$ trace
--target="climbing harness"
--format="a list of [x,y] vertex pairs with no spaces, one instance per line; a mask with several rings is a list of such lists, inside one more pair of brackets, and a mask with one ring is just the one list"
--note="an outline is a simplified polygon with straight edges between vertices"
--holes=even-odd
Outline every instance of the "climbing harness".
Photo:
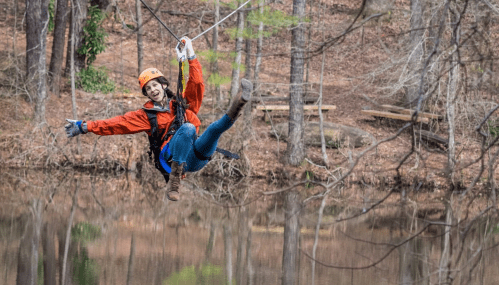
[[[150,150],[149,148],[148,154],[150,159],[153,159],[155,168],[159,170],[165,179],[167,184],[169,180],[169,171],[163,167],[160,162],[161,148],[164,141],[163,137],[166,130],[160,130],[157,121],[157,111],[149,110],[143,110],[145,111],[151,126],[151,135],[148,136]],[[171,162],[172,156],[169,156],[170,164]]]

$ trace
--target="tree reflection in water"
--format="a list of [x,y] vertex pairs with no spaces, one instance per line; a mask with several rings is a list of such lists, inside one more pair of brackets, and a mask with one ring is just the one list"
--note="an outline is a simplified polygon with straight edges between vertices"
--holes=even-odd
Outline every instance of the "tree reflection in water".
[[[164,189],[157,187],[161,181],[134,178],[129,175],[113,176],[53,171],[6,170],[0,174],[0,274],[0,284],[37,284],[42,277],[45,284],[60,284],[68,224],[72,225],[67,249],[66,284],[175,284],[180,281],[188,284],[312,284],[366,284],[499,284],[493,261],[499,257],[496,243],[498,227],[486,204],[471,219],[465,215],[467,209],[453,195],[424,211],[407,203],[398,204],[395,195],[380,208],[363,213],[362,209],[369,209],[365,199],[357,199],[344,190],[327,199],[322,209],[321,224],[317,226],[321,200],[302,203],[307,193],[318,189],[299,188],[276,195],[261,197],[253,193],[275,189],[274,185],[259,180],[227,181],[205,180],[195,176],[184,182],[182,201],[175,203],[164,200]],[[370,193],[372,206],[384,196]],[[76,199],[73,222],[69,223],[72,205]],[[310,262],[315,247],[315,265]]]

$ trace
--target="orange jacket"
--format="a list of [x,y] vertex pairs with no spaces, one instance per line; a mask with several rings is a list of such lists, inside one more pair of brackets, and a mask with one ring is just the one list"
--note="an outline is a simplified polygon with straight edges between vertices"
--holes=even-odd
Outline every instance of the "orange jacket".
[[[157,109],[152,101],[147,101],[142,109],[125,113],[124,115],[104,120],[92,121],[87,121],[87,130],[98,135],[107,135],[130,134],[145,132],[150,135],[151,127],[146,113],[144,109],[148,109],[153,110]],[[197,116],[201,106],[204,94],[204,86],[202,74],[202,68],[197,58],[189,61],[189,78],[183,96],[190,106],[186,111],[186,120],[195,126],[198,133],[201,122]],[[174,114],[166,111],[159,111],[157,114],[157,120],[159,128],[168,130],[174,119]],[[171,137],[161,146],[163,148]],[[170,110],[172,110],[172,102],[170,102]]]

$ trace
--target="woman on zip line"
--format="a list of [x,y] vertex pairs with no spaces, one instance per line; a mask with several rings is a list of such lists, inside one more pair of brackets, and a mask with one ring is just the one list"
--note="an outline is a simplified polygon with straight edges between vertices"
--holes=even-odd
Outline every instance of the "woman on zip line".
[[177,55],[177,60],[181,63],[187,59],[189,64],[189,77],[184,91],[182,92],[180,75],[176,95],[168,88],[169,82],[157,68],[149,68],[143,71],[138,78],[142,94],[150,99],[141,109],[125,113],[124,115],[104,120],[88,121],[65,119],[68,123],[65,127],[68,138],[91,132],[98,135],[117,135],[144,132],[148,134],[150,145],[149,155],[153,154],[156,167],[160,170],[169,186],[167,198],[172,201],[178,201],[180,196],[179,189],[184,172],[197,172],[207,164],[217,148],[218,141],[221,135],[231,127],[239,116],[244,105],[251,99],[252,83],[244,78],[241,83],[242,92],[235,96],[229,108],[223,117],[209,125],[205,132],[198,138],[197,134],[201,123],[197,115],[201,106],[205,90],[202,74],[202,68],[193,49],[191,40],[187,37],[180,39],[185,46],[175,48]]

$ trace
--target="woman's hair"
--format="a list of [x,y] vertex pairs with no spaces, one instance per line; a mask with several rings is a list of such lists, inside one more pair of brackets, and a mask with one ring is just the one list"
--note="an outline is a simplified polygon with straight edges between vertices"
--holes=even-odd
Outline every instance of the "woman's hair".
[[[171,98],[176,95],[168,88],[169,84],[169,82],[166,78],[161,76],[162,77],[159,77],[152,80],[154,80],[159,83],[163,85],[163,84],[167,86],[167,88],[164,90],[165,92],[166,97]],[[144,86],[142,89],[142,94],[147,97],[146,87]]]

